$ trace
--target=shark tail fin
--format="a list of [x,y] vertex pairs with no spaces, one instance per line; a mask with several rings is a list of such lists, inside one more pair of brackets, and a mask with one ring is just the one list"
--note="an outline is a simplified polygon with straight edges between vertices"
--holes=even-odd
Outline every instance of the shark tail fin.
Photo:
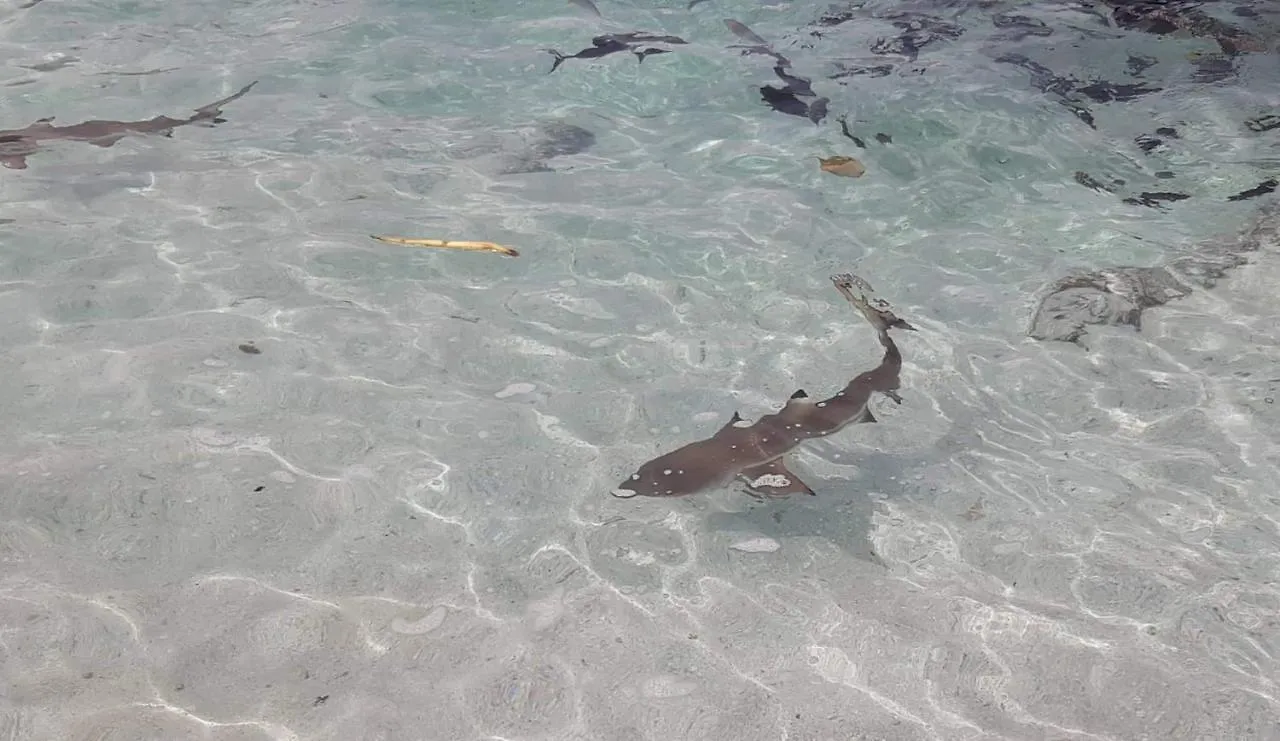
[[199,120],[216,118],[221,112],[221,108],[225,105],[238,99],[248,93],[258,82],[256,80],[246,85],[234,94],[196,109],[195,114],[189,121],[192,122]]
[[569,58],[565,55],[558,51],[553,49],[546,49],[542,50],[554,56],[555,60],[548,74],[554,73],[560,65]]

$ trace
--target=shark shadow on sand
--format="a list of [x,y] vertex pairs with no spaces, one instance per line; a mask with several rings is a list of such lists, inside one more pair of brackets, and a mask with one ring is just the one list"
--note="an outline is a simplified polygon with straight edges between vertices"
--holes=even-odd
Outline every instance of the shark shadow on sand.
[[175,128],[207,120],[211,124],[223,123],[224,119],[219,118],[223,106],[244,96],[258,81],[253,81],[228,97],[196,109],[192,116],[182,119],[160,116],[147,120],[131,121],[93,120],[66,126],[53,125],[53,117],[41,119],[25,128],[16,130],[0,130],[0,164],[9,169],[26,169],[26,158],[37,152],[42,142],[62,140],[83,141],[102,147],[110,147],[129,134],[158,134],[170,137]]
[[1246,263],[1248,254],[1280,244],[1280,208],[1273,204],[1246,230],[1232,237],[1214,239],[1198,244],[1189,252],[1157,267],[1117,267],[1069,276],[1050,285],[1040,301],[1027,333],[1033,339],[1062,341],[1080,344],[1088,325],[1129,325],[1140,331],[1143,310],[1189,295],[1195,287],[1210,288],[1230,270]]
[[882,393],[898,403],[902,357],[888,330],[893,329],[915,330],[911,325],[896,316],[885,302],[868,298],[865,292],[854,294],[855,287],[869,293],[869,285],[849,273],[831,277],[838,292],[855,307],[876,331],[884,352],[880,365],[853,378],[841,391],[823,401],[814,401],[802,390],[795,391],[782,409],[750,424],[737,413],[710,438],[696,441],[646,463],[612,492],[615,497],[628,498],[638,495],[660,497],[684,496],[728,484],[738,478],[753,495],[815,494],[813,490],[786,467],[785,456],[806,440],[825,437],[851,424],[876,421],[868,406],[873,394]]
[[556,158],[581,153],[595,145],[596,137],[593,132],[566,121],[550,120],[522,125],[502,130],[485,128],[480,124],[461,122],[456,126],[470,125],[469,129],[450,132],[450,137],[458,137],[445,146],[445,153],[448,159],[466,161],[471,169],[492,176],[555,172],[550,162]]

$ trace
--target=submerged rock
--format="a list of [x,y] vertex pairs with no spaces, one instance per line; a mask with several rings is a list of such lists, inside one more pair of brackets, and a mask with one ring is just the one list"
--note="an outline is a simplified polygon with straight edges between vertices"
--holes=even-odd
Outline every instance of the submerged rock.
[[1269,245],[1280,245],[1280,207],[1273,205],[1263,211],[1253,225],[1238,235],[1198,243],[1188,252],[1174,258],[1161,267],[1115,267],[1066,277],[1051,285],[1041,300],[1028,330],[1028,336],[1041,340],[1054,340],[1079,343],[1089,325],[1128,325],[1140,330],[1142,311],[1190,294],[1195,286],[1210,288],[1230,270],[1247,262],[1247,255]]
[[1053,285],[1037,310],[1028,334],[1035,339],[1077,342],[1085,333],[1085,326],[1092,324],[1130,325],[1139,330],[1143,310],[1187,295],[1191,290],[1181,283],[1165,268],[1118,267],[1064,278]]

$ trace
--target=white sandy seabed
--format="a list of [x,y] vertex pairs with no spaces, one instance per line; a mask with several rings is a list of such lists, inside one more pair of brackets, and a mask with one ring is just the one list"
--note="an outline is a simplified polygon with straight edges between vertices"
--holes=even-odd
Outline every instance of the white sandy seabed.
[[[1212,47],[1197,39],[1132,39],[1163,60],[1144,74],[1167,89],[1126,104],[1098,105],[1096,132],[1030,86],[1026,73],[993,63],[978,30],[920,54],[928,70],[838,86],[819,75],[828,46],[790,52],[841,112],[894,141],[855,150],[830,118],[821,126],[766,110],[755,89],[771,79],[767,62],[738,56],[720,19],[735,16],[769,39],[793,35],[819,11],[799,5],[602,6],[603,22],[548,1],[499,13],[470,4],[79,4],[5,8],[4,126],[178,114],[261,79],[219,124],[99,147],[68,141],[41,148],[26,170],[0,172],[0,348],[0,739],[7,741],[559,740],[1280,739],[1280,586],[1278,249],[1271,243],[1215,287],[1146,313],[1142,329],[1093,327],[1086,348],[1025,338],[1036,290],[1072,270],[1161,263],[1202,239],[1247,225],[1261,203],[1223,200],[1264,178],[1275,144],[1240,124],[1277,102],[1261,85],[1275,58],[1251,55],[1235,83],[1190,83],[1186,51]],[[875,402],[878,420],[806,447],[793,463],[819,496],[761,503],[729,489],[678,500],[614,499],[607,492],[646,459],[715,430],[736,408],[752,419],[802,387],[817,396],[876,362],[874,337],[827,283],[827,274],[851,268],[922,331],[902,337],[904,403]],[[1175,125],[1182,137],[1154,154],[1193,198],[1159,212],[1075,184],[1074,170],[1144,177],[1133,135]],[[576,52],[595,34],[640,28],[684,35],[690,48],[646,59],[572,60],[551,76],[543,46]],[[587,151],[554,158],[551,172],[498,175],[551,125],[577,125],[596,135]],[[492,240],[519,245],[520,259],[396,248],[368,241],[370,232]],[[1088,25],[1079,13],[1033,6],[1058,35],[1026,41],[1030,55]],[[812,156],[856,154],[869,172],[857,181],[822,174]],[[1039,57],[1065,73],[1111,62],[1064,45]],[[842,37],[859,50],[894,27],[871,15]]]

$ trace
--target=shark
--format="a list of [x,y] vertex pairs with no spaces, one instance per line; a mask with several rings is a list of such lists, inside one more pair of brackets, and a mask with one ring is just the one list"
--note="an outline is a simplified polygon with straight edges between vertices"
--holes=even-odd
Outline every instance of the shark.
[[160,134],[169,137],[175,128],[203,121],[215,124],[224,122],[220,117],[222,107],[244,96],[258,81],[254,81],[227,97],[196,109],[194,114],[185,118],[173,118],[161,115],[150,119],[134,121],[92,120],[65,126],[54,125],[54,117],[43,118],[22,129],[0,130],[0,164],[9,169],[27,169],[27,157],[36,153],[43,142],[63,140],[87,142],[102,147],[109,147],[128,135]]
[[611,492],[615,497],[680,497],[727,485],[737,479],[745,483],[747,491],[755,496],[815,495],[814,490],[788,469],[785,457],[806,440],[829,436],[852,424],[876,421],[868,406],[875,393],[885,394],[897,404],[903,401],[898,393],[903,357],[889,332],[892,328],[915,331],[914,327],[897,316],[884,300],[867,298],[871,286],[850,273],[830,276],[835,288],[871,324],[885,352],[879,365],[854,377],[845,387],[829,398],[815,401],[802,388],[794,392],[780,411],[761,417],[752,424],[737,412],[709,438],[695,441],[647,462]]
[[1200,9],[1203,3],[1180,0],[1101,0],[1101,5],[1112,9],[1112,18],[1118,27],[1128,30],[1136,30],[1159,36],[1178,34],[1213,40],[1217,43],[1224,54],[1234,56],[1242,52],[1267,52],[1271,40],[1263,35],[1256,35],[1218,19]]
[[[809,79],[800,77],[791,73],[791,60],[775,51],[769,42],[744,24],[733,19],[723,19],[724,24],[730,32],[748,44],[729,46],[741,50],[743,55],[762,55],[772,57],[775,62],[773,69],[775,75],[785,84],[781,87],[766,85],[760,87],[761,100],[775,111],[808,119],[817,125],[827,116],[829,98],[816,96]],[[817,98],[810,103],[801,98]]]
[[555,49],[543,49],[554,57],[554,62],[548,74],[555,72],[561,64],[570,59],[594,59],[621,52],[630,51],[635,54],[641,63],[646,56],[655,54],[670,53],[671,50],[658,47],[645,46],[646,44],[659,43],[670,45],[684,45],[688,42],[678,37],[670,35],[663,35],[637,31],[617,34],[610,34],[593,37],[591,46],[571,55],[567,55]]

